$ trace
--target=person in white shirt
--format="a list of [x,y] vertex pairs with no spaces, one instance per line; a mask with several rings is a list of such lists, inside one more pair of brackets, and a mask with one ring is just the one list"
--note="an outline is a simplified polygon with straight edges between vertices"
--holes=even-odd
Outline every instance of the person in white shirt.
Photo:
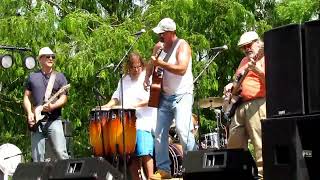
[[[140,179],[139,176],[138,170],[141,169],[141,164],[145,171],[145,175],[149,177],[153,174],[154,164],[153,160],[154,142],[154,138],[152,132],[154,128],[156,119],[156,108],[148,107],[149,93],[144,90],[143,84],[145,76],[145,66],[142,57],[137,53],[130,53],[127,61],[124,67],[125,71],[125,75],[123,77],[123,106],[126,108],[132,108],[136,109],[136,118],[137,116],[136,125],[137,132],[136,135],[136,152],[135,156],[130,159],[130,171],[133,179]],[[115,92],[114,92],[110,101],[102,107],[105,108],[111,108],[116,105],[121,105],[121,92],[120,80],[118,86]]]

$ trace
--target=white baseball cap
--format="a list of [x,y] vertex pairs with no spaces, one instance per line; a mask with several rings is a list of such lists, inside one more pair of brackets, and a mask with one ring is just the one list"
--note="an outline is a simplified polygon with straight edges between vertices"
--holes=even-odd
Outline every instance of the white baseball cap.
[[48,47],[44,47],[40,49],[39,52],[38,58],[39,58],[43,55],[54,55],[54,52]]
[[175,31],[176,29],[176,23],[170,18],[165,18],[161,20],[155,28],[153,28],[154,33],[158,34],[163,33],[167,31]]
[[248,31],[250,32],[246,32],[242,34],[238,43],[238,47],[239,45],[240,47],[248,44],[254,41],[259,39],[259,38],[258,34],[254,31]]

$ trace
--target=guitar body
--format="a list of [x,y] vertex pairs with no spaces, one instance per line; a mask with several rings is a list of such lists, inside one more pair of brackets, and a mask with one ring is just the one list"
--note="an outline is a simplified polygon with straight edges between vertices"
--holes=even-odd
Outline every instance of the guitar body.
[[160,99],[161,88],[162,84],[163,74],[162,70],[158,67],[154,67],[153,72],[152,79],[152,83],[150,87],[150,95],[148,103],[148,106],[152,107],[156,107],[156,109],[159,105]]
[[225,116],[227,118],[231,118],[235,113],[237,106],[241,103],[241,99],[240,95],[232,95],[229,97],[227,97],[224,103],[222,108]]
[[45,104],[37,106],[38,107],[33,107],[32,110],[34,114],[34,118],[35,124],[31,126],[32,125],[28,124],[28,127],[30,131],[36,131],[40,121],[42,121],[46,120],[47,115],[42,114],[43,108],[43,107],[48,105],[52,102],[60,95],[65,91],[70,88],[70,84],[68,84],[60,88],[60,90],[53,95]]
[[28,124],[28,128],[29,130],[34,132],[36,131],[39,124],[39,121],[45,118],[45,115],[42,114],[43,106],[44,105],[40,105],[36,107],[33,107],[32,110],[33,114],[34,112],[34,118],[35,124],[31,126],[32,125]]

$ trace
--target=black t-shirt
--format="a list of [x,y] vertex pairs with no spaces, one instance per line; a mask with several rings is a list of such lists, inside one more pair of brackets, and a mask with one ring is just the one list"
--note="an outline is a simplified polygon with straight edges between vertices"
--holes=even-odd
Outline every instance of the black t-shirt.
[[[32,92],[32,99],[31,99],[34,106],[44,105],[44,99],[46,90],[50,76],[51,75],[46,75],[40,70],[38,71],[30,74],[27,80],[26,85],[26,89]],[[68,83],[66,78],[63,73],[57,72],[56,71],[56,76],[51,95],[49,98],[57,92],[60,88],[64,86]],[[48,114],[49,118],[49,120],[54,120],[60,117],[61,115],[61,108],[57,108],[50,113]],[[63,92],[62,94],[67,94],[67,92]]]

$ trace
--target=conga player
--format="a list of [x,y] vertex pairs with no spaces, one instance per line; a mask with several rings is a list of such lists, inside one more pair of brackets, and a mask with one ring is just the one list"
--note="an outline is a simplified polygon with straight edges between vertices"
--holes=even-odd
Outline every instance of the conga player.
[[[153,174],[154,168],[153,158],[154,140],[152,133],[152,130],[155,124],[156,118],[156,109],[148,106],[149,92],[145,91],[143,85],[145,74],[145,68],[144,63],[141,56],[137,53],[130,53],[127,61],[124,66],[124,70],[125,74],[122,79],[123,83],[123,106],[126,108],[132,108],[136,109],[136,146],[135,155],[130,160],[129,168],[133,179],[136,180],[140,180],[138,170],[141,169],[141,164],[145,171],[145,175],[149,178]],[[121,85],[119,80],[117,90],[113,94],[111,100],[106,104],[101,107],[103,108],[111,108],[116,105],[121,105]]]

